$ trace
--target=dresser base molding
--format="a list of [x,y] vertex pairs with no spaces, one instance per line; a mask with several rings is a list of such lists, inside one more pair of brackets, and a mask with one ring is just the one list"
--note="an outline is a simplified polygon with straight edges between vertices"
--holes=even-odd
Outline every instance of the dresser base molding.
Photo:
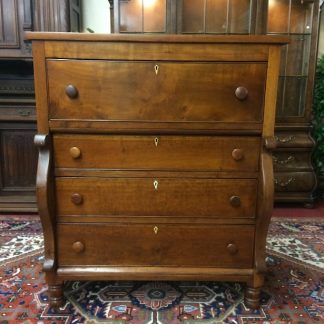
[[310,195],[310,193],[308,192],[296,192],[292,193],[276,193],[275,196],[275,200],[274,198],[275,203],[284,203],[288,204],[292,203],[297,204],[301,204],[306,208],[314,208],[314,205],[316,200],[316,196],[314,195]]
[[245,307],[254,309],[259,307],[260,295],[261,289],[263,282],[263,274],[256,274],[254,269],[249,269],[205,268],[200,268],[160,267],[61,267],[56,270],[56,274],[51,272],[47,273],[47,280],[49,284],[49,297],[50,305],[55,308],[60,308],[64,303],[63,286],[64,280],[137,280],[172,281],[199,280],[233,281],[244,282],[247,284],[245,296]]
[[198,268],[186,267],[188,268],[178,267],[130,267],[80,267],[75,266],[71,267],[61,267],[57,269],[57,277],[62,280],[71,280],[71,278],[75,278],[77,280],[155,280],[217,280],[240,281],[248,281],[254,273],[254,269],[238,269],[216,268],[202,267]]

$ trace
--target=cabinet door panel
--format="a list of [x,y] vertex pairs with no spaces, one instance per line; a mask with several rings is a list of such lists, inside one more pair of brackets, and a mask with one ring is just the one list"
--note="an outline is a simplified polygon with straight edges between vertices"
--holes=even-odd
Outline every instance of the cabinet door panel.
[[161,0],[157,1],[151,0],[143,0],[144,7],[143,10],[144,17],[143,26],[144,32],[165,32],[166,30],[166,0]]
[[289,1],[285,0],[272,0],[269,2],[268,15],[268,32],[273,33],[286,33],[288,32],[288,28],[289,6]]
[[290,33],[311,33],[312,21],[311,23],[312,17],[312,12],[313,4],[306,1],[294,0],[292,0],[291,4],[290,21]]
[[228,21],[227,17],[228,5],[228,0],[207,0],[206,11],[206,32],[209,33],[226,33],[228,28]]
[[205,4],[205,0],[183,0],[182,7],[183,10],[182,15],[182,32],[185,33],[203,33],[204,31],[204,22],[205,16],[204,18],[205,12],[204,8]]
[[285,110],[283,115],[291,117],[298,116],[303,116],[304,114],[306,90],[307,77],[301,77],[297,76],[295,77],[286,77],[285,82],[285,99],[284,104]]
[[229,26],[229,32],[232,33],[249,33],[250,11],[250,0],[241,0],[239,1],[230,1],[229,12],[229,21],[230,19]]
[[3,130],[1,133],[1,162],[2,166],[1,170],[2,190],[9,191],[34,190],[35,182],[36,178],[35,178],[37,162],[37,152],[33,142],[33,138],[35,134],[35,130]]
[[142,22],[143,18],[142,11],[142,5],[141,1],[119,1],[120,19],[120,32],[142,32]]
[[18,18],[17,14],[18,14],[17,0],[0,0],[0,48],[14,48],[18,47],[18,29],[17,31],[18,23]]
[[289,76],[295,76],[293,75],[299,76],[308,74],[308,69],[310,49],[310,42],[311,40],[310,35],[290,35],[290,43],[288,46],[288,53],[286,69],[286,75]]

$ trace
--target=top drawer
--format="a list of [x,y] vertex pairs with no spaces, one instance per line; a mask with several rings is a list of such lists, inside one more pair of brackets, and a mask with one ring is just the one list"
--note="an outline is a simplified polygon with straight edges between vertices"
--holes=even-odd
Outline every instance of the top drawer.
[[138,62],[79,60],[47,60],[49,91],[49,119],[76,119],[126,121],[147,121],[192,122],[196,121],[247,122],[262,122],[265,84],[267,65],[263,63],[212,63]]

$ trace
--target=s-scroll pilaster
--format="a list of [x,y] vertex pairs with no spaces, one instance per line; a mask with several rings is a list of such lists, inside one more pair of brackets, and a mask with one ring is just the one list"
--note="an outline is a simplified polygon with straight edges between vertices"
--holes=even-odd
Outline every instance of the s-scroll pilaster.
[[34,138],[34,144],[38,147],[39,151],[37,172],[36,189],[38,209],[42,224],[44,234],[45,248],[45,261],[42,269],[47,272],[55,270],[55,208],[54,201],[55,203],[53,178],[51,175],[52,170],[51,165],[52,162],[50,136],[47,134],[37,134]]
[[263,273],[266,268],[265,260],[266,240],[269,226],[273,210],[274,184],[272,150],[276,148],[276,143],[274,137],[264,137],[260,157],[260,170],[258,190],[259,191],[258,198],[258,202],[256,226],[257,226],[255,241],[255,267],[257,273]]

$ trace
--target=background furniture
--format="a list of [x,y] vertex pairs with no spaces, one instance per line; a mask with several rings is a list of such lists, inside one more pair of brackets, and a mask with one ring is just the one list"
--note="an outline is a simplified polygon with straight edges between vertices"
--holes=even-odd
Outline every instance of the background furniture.
[[247,283],[245,302],[248,308],[258,308],[265,267],[265,242],[273,204],[273,173],[271,151],[275,146],[274,131],[276,98],[280,59],[280,45],[287,41],[288,37],[254,36],[151,36],[107,35],[52,33],[29,33],[28,37],[38,41],[33,42],[37,104],[38,133],[34,140],[39,148],[39,160],[37,178],[37,196],[45,239],[45,257],[44,266],[52,306],[60,306],[63,298],[63,280],[222,280],[243,281]]
[[281,35],[290,35],[290,44],[283,49],[279,83],[279,89],[277,101],[277,112],[276,135],[278,148],[274,154],[276,200],[284,202],[304,202],[305,207],[312,207],[314,200],[314,191],[317,184],[317,180],[311,159],[314,142],[310,134],[311,130],[312,107],[314,80],[317,52],[317,45],[319,21],[319,1],[271,0],[269,4],[267,33]]
[[220,34],[260,34],[265,33],[291,36],[291,43],[283,49],[279,84],[276,125],[276,136],[278,148],[274,153],[275,183],[276,192],[275,197],[276,202],[302,202],[307,207],[313,207],[314,193],[317,181],[311,159],[314,142],[310,134],[314,72],[316,60],[319,13],[319,0],[313,0],[222,0],[218,1],[212,0],[114,0],[112,23],[113,31],[117,33],[180,33],[201,34],[205,33]]
[[33,30],[42,31],[78,31],[81,23],[80,4],[78,0],[69,1],[65,0],[2,0],[0,4],[0,212],[36,212],[35,185],[37,160],[36,155],[36,150],[33,143],[33,138],[36,132],[36,123],[32,56],[30,43],[24,39],[24,32]]

